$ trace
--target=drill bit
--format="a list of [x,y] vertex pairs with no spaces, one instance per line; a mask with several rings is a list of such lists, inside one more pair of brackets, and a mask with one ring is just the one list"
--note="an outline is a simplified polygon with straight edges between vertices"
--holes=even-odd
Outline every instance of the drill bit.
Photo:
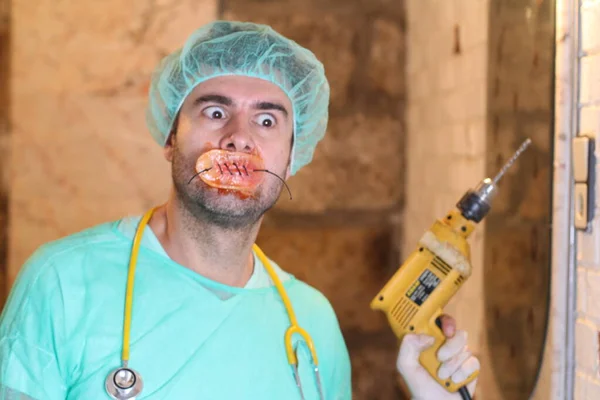
[[531,139],[527,138],[524,142],[517,150],[513,156],[508,160],[494,179],[486,178],[479,183],[475,190],[468,190],[459,201],[457,205],[463,216],[467,219],[478,223],[487,215],[491,207],[491,203],[497,192],[497,183],[525,149],[531,144]]
[[520,155],[531,143],[531,139],[529,138],[524,141],[524,142],[517,150],[514,154],[505,164],[493,180],[494,185],[497,185],[498,181],[503,177],[506,172],[512,165]]

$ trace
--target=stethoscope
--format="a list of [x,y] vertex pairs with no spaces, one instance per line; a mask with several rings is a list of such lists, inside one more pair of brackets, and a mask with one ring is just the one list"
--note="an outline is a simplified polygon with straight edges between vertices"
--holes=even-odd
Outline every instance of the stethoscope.
[[[130,352],[130,338],[134,282],[135,272],[139,250],[144,230],[155,209],[153,208],[144,214],[136,230],[133,242],[133,246],[129,262],[126,291],[122,347],[121,366],[111,371],[107,377],[105,383],[106,390],[113,399],[120,400],[135,400],[140,394],[143,389],[143,381],[140,373],[128,367]],[[304,340],[310,351],[320,400],[324,400],[318,365],[318,359],[312,338],[304,329],[299,326],[289,298],[279,278],[273,269],[270,263],[260,248],[255,243],[252,248],[264,266],[270,278],[275,285],[283,303],[290,321],[290,325],[285,333],[284,340],[288,362],[291,366],[296,384],[300,392],[301,398],[304,399],[303,391],[298,369],[298,357],[292,343],[293,334],[299,334]]]

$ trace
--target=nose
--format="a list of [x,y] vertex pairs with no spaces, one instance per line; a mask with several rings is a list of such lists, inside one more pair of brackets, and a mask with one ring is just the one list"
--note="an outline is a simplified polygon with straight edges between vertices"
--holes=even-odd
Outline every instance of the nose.
[[244,125],[241,121],[241,118],[236,118],[229,121],[229,122],[225,128],[226,130],[219,143],[219,147],[224,150],[239,152],[244,152],[251,153],[254,149],[254,143],[251,136],[249,127]]

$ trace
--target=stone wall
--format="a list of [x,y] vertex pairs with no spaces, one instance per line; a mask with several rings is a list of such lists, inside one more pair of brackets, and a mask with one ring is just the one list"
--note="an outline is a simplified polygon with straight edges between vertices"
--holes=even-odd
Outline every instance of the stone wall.
[[532,139],[532,145],[521,156],[499,183],[499,193],[487,218],[485,229],[484,262],[485,323],[491,370],[504,399],[528,400],[535,386],[544,345],[549,314],[550,270],[550,239],[552,212],[551,201],[554,92],[554,2],[521,0],[512,1],[492,0],[490,4],[488,66],[486,176],[494,176],[526,138]]
[[312,50],[324,64],[332,89],[329,129],[311,164],[289,180],[293,201],[283,196],[266,220],[258,242],[271,257],[292,273],[321,290],[331,301],[337,312],[352,359],[354,399],[397,399],[402,397],[396,382],[395,363],[397,352],[396,341],[383,315],[370,310],[369,303],[398,266],[399,220],[405,191],[404,170],[405,32],[403,2],[355,0],[320,0],[294,1],[226,0],[222,6],[222,18],[230,20],[249,20],[270,25],[278,31]]
[[41,244],[90,226],[129,214],[138,214],[164,200],[171,183],[169,169],[159,146],[154,143],[145,126],[144,111],[150,74],[159,59],[181,45],[187,36],[200,25],[215,19],[218,7],[214,0],[195,0],[152,2],[140,1],[123,2],[115,0],[98,2],[90,1],[70,2],[14,0],[12,12],[12,68],[11,89],[12,153],[10,195],[10,214],[12,222],[10,229],[10,283],[26,258]]

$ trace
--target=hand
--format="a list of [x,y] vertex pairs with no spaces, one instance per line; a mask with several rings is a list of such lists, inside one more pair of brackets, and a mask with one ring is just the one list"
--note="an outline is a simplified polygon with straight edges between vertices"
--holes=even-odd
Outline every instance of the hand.
[[[409,334],[404,337],[400,349],[397,362],[397,368],[409,389],[413,400],[463,400],[459,392],[453,393],[449,392],[435,380],[429,374],[421,365],[419,361],[420,353],[429,347],[435,342],[432,336]],[[441,319],[443,332],[448,339],[440,348],[438,352],[438,358],[442,363],[438,371],[439,378],[444,379],[451,377],[454,382],[462,382],[480,368],[479,360],[470,353],[467,344],[467,332],[456,329],[456,322],[452,317],[444,315]],[[474,379],[467,387],[472,397],[478,380]]]

